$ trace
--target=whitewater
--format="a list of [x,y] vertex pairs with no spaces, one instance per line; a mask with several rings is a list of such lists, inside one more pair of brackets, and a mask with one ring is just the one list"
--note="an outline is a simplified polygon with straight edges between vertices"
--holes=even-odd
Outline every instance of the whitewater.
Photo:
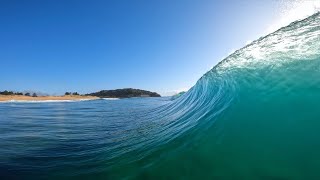
[[230,55],[204,75],[198,81],[189,91],[177,98],[138,98],[111,100],[96,100],[76,102],[34,103],[13,102],[0,104],[0,175],[1,179],[32,179],[36,178],[55,179],[171,179],[319,179],[320,153],[320,12],[307,18],[293,23],[255,41]]

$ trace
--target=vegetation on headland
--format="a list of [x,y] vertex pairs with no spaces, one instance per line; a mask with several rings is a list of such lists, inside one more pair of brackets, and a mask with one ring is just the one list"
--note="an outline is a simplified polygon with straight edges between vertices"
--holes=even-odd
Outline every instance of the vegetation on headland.
[[139,97],[161,97],[158,93],[154,92],[152,92],[144,90],[128,88],[124,88],[126,89],[107,90],[103,90],[98,92],[87,94],[85,95],[96,96],[102,98],[122,98]]
[[0,101],[10,100],[14,99],[31,100],[55,100],[57,99],[62,100],[83,99],[87,99],[108,98],[121,98],[142,97],[162,97],[157,93],[139,89],[125,88],[126,89],[107,90],[103,90],[98,92],[82,95],[81,95],[77,92],[65,92],[64,96],[54,96],[44,95],[41,93],[38,94],[33,92],[28,92],[24,93],[20,92],[8,91],[7,90],[0,92],[0,97],[1,95]]

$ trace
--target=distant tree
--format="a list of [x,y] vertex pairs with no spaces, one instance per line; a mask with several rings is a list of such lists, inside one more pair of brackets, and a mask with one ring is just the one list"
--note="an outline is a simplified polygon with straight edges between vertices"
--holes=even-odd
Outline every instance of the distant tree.
[[10,91],[4,90],[6,91],[0,92],[1,95],[11,95],[15,94],[11,91]]
[[33,93],[32,97],[37,97],[37,94],[35,93]]
[[71,95],[80,95],[76,92],[75,92]]
[[25,93],[25,96],[30,96],[30,93]]
[[24,94],[20,92],[16,92],[15,95],[22,95]]
[[66,92],[65,95],[71,95],[71,92]]

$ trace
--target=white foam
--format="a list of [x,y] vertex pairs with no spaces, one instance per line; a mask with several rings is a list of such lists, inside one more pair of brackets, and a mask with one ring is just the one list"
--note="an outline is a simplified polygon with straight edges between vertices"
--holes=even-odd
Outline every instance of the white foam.
[[290,1],[280,1],[282,6],[281,12],[279,16],[273,24],[268,28],[266,33],[268,34],[273,32],[282,27],[284,27],[295,21],[304,19],[310,16],[315,13],[320,11],[320,1],[318,0],[310,0],[306,1],[300,0],[294,0]]
[[121,98],[103,98],[101,99],[108,100],[119,100]]

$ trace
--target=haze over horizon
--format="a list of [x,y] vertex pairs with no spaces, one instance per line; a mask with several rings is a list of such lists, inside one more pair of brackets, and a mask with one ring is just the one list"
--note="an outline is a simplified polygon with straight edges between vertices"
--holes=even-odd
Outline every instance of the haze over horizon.
[[274,0],[266,2],[259,2],[252,0],[227,2],[205,0],[199,1],[176,1],[86,1],[0,1],[0,22],[2,26],[0,30],[0,56],[2,67],[0,74],[0,90],[6,90],[23,91],[27,90],[38,91],[51,94],[61,94],[67,91],[86,93],[98,91],[103,89],[136,88],[157,92],[163,95],[171,95],[176,92],[186,90],[193,86],[199,78],[216,64],[233,51],[242,47],[247,43],[290,23],[295,20],[303,18],[320,9],[319,1],[295,1],[289,3]]

